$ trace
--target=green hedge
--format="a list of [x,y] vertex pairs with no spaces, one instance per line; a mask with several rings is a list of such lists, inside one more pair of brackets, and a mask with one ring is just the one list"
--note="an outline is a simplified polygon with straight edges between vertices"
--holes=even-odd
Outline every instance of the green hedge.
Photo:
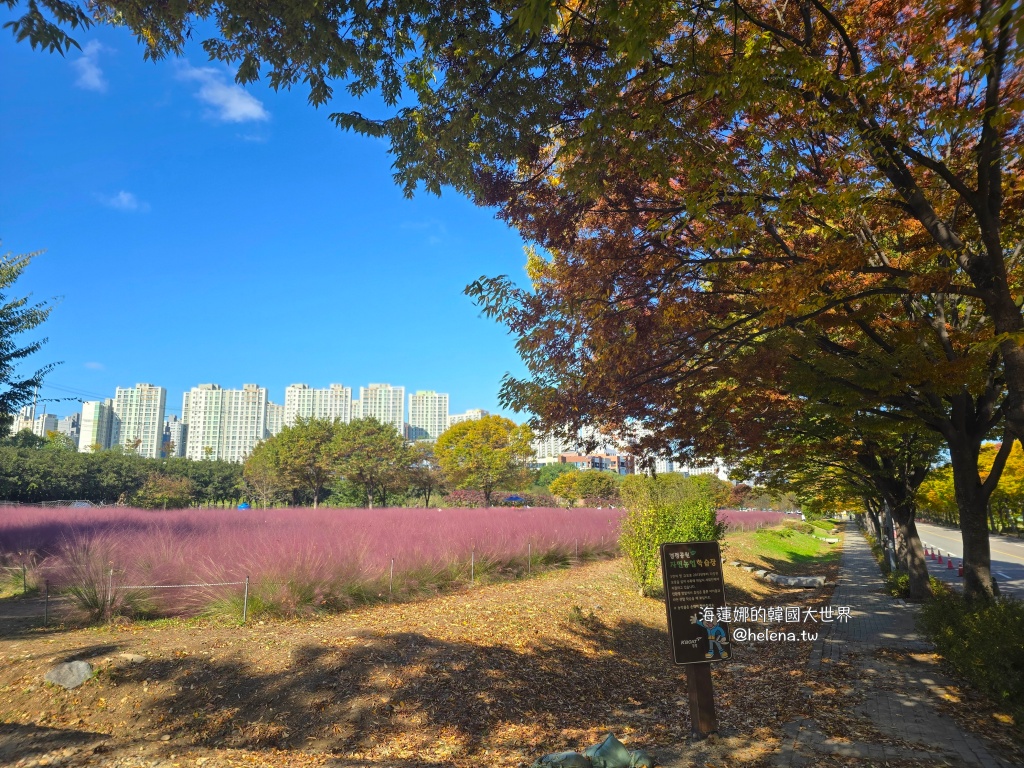
[[1008,709],[1018,724],[1024,724],[1024,603],[1010,598],[1001,598],[990,603],[968,604],[961,595],[945,586],[938,586],[933,582],[935,596],[923,606],[918,621],[921,629],[935,645],[938,652],[963,676],[974,686],[991,697],[997,705]]

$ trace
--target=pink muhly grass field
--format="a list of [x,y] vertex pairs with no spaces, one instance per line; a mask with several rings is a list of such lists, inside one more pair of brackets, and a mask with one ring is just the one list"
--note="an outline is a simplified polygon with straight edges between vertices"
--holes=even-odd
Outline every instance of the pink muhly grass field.
[[475,551],[475,578],[502,571],[525,570],[529,545],[533,568],[573,557],[577,547],[581,557],[615,553],[622,511],[615,510],[539,508],[529,509],[346,509],[198,510],[153,511],[123,508],[96,509],[0,507],[0,561],[30,563],[38,580],[49,579],[52,588],[82,587],[86,581],[91,592],[105,594],[111,568],[116,597],[127,597],[124,609],[158,614],[193,613],[219,601],[240,604],[241,587],[124,591],[118,586],[236,582],[251,577],[250,610],[289,614],[306,607],[341,607],[387,595],[393,558],[395,593],[411,594],[469,580],[470,558]]
[[767,526],[777,525],[787,519],[787,515],[781,512],[758,510],[719,509],[717,513],[719,521],[726,523],[731,530],[748,531]]

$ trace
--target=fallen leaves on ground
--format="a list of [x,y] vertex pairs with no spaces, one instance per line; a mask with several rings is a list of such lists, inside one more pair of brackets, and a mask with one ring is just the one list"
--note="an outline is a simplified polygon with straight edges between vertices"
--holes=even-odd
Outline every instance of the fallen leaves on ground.
[[[300,766],[517,766],[548,752],[581,749],[613,732],[630,748],[646,748],[667,765],[760,765],[781,743],[781,727],[803,708],[810,644],[737,645],[732,661],[713,666],[720,736],[690,745],[685,675],[669,661],[663,602],[639,596],[619,559],[550,572],[531,579],[481,587],[409,603],[379,605],[318,618],[227,627],[204,622],[168,622],[66,630],[0,630],[0,762],[46,758],[51,764],[108,765]],[[822,604],[828,591],[781,591],[736,568],[725,568],[734,604]],[[54,663],[72,658],[86,659],[97,667],[96,678],[70,692],[42,684],[42,676]]]

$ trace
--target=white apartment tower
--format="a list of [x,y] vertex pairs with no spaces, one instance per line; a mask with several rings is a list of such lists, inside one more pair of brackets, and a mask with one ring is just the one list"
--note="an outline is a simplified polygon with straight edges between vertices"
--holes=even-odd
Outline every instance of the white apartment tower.
[[433,391],[419,391],[409,395],[409,423],[408,438],[414,440],[435,440],[448,428],[449,412],[449,395],[437,393]]
[[352,388],[333,383],[327,389],[316,389],[304,384],[293,384],[285,389],[284,420],[287,425],[293,425],[297,418],[311,418],[337,420],[347,423],[352,420]]
[[371,384],[367,387],[360,387],[360,418],[374,418],[383,423],[393,425],[399,435],[404,435],[404,410],[405,390],[403,386],[394,387],[389,384]]
[[78,444],[80,452],[90,452],[94,450],[105,450],[112,447],[115,430],[114,425],[117,418],[114,412],[114,401],[108,398],[102,401],[93,401],[83,402]]
[[254,384],[244,384],[241,390],[225,390],[216,384],[201,384],[184,394],[182,420],[188,425],[185,457],[195,460],[209,459],[242,462],[260,440],[266,436],[268,398],[266,389]]
[[117,420],[114,425],[117,434],[112,438],[113,444],[120,445],[130,449],[135,447],[139,455],[148,458],[160,458],[163,438],[166,392],[164,388],[149,384],[141,383],[132,388],[117,388],[113,407]]
[[280,433],[286,423],[285,416],[285,405],[267,402],[267,411],[265,437],[271,437]]
[[180,457],[184,457],[186,448],[187,440],[188,427],[186,423],[175,415],[171,415],[165,422],[165,443],[168,445],[167,458]]
[[466,421],[479,420],[489,415],[489,411],[482,409],[470,409],[463,413],[459,414],[449,414],[447,427]]

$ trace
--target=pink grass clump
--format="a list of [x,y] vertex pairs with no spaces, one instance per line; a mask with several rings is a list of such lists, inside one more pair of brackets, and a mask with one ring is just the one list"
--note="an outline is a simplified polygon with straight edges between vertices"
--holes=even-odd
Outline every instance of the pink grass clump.
[[[535,568],[541,560],[583,554],[608,554],[616,550],[621,511],[604,509],[340,509],[200,510],[150,511],[126,508],[0,508],[0,558],[30,558],[39,574],[54,586],[71,588],[104,573],[116,588],[128,586],[236,582],[251,578],[251,594],[258,604],[288,613],[300,606],[341,606],[388,591],[392,559],[398,589],[430,587],[468,577],[471,554],[476,577],[526,560],[529,547]],[[224,587],[153,590],[130,593],[150,612],[166,614],[193,612],[217,600],[236,600],[242,591],[235,585]]]
[[762,527],[781,524],[788,516],[781,512],[762,510],[748,510],[720,509],[717,513],[719,521],[726,523],[730,529],[742,531],[755,530]]

